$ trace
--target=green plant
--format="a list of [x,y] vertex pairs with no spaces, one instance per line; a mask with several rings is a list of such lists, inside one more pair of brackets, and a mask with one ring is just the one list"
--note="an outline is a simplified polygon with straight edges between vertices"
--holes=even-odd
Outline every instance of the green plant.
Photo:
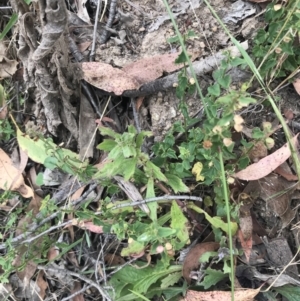
[[[233,66],[244,65],[246,62],[238,58],[233,59],[229,57],[222,62],[220,68],[212,74],[216,83],[209,87],[205,99],[208,115],[203,122],[202,126],[190,129],[186,132],[185,127],[178,122],[174,124],[172,130],[168,133],[163,141],[154,145],[153,150],[156,156],[154,162],[169,173],[179,175],[184,178],[192,175],[193,167],[197,162],[201,164],[201,171],[195,167],[195,172],[197,179],[205,185],[209,185],[220,178],[220,174],[219,151],[224,156],[225,163],[237,159],[233,152],[234,146],[231,136],[233,126],[240,131],[239,127],[243,122],[242,118],[234,112],[257,101],[244,91],[234,90],[230,88],[231,79],[226,73],[227,69]],[[186,139],[182,142],[177,144],[174,137],[176,133],[185,133]],[[234,171],[235,166],[231,164],[225,171],[229,174]],[[189,123],[193,124],[199,120],[188,117]],[[235,162],[239,165],[239,159]]]
[[300,27],[299,1],[291,1],[284,4],[280,4],[270,3],[266,9],[265,18],[268,25],[266,29],[259,29],[254,40],[253,54],[257,61],[260,65],[258,69],[262,77],[267,77],[270,81],[274,78],[287,77],[291,77],[291,75],[295,74],[296,68],[300,63],[300,51],[296,41]]
[[0,139],[4,140],[2,141],[7,141],[12,137],[14,136],[15,132],[10,123],[7,119],[3,120],[0,120]]
[[[117,175],[123,176],[125,180],[134,179],[135,183],[146,185],[146,198],[153,197],[155,196],[154,184],[156,180],[164,182],[172,188],[176,192],[185,192],[189,191],[188,187],[184,184],[180,178],[176,174],[163,173],[159,167],[151,161],[149,155],[142,152],[142,146],[144,138],[152,134],[151,133],[142,131],[141,133],[137,133],[136,129],[132,126],[128,126],[128,133],[119,134],[107,128],[100,127],[100,131],[103,136],[109,136],[115,139],[105,139],[98,147],[98,148],[109,152],[107,161],[101,170],[95,174],[94,178],[99,179],[109,179]],[[157,218],[157,203],[153,203],[149,204],[150,216],[154,222]]]
[[12,16],[11,16],[9,21],[6,25],[4,29],[0,35],[0,40],[2,40],[13,26],[14,26],[18,19],[18,17],[16,13],[13,13]]

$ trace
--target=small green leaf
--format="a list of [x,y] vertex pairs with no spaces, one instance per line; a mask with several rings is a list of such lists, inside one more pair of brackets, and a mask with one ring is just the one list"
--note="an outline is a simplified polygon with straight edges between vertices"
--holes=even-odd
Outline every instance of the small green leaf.
[[229,113],[229,114],[221,116],[223,117],[218,121],[217,125],[224,126],[229,123],[233,121],[233,113]]
[[256,36],[255,37],[254,42],[257,44],[261,44],[265,42],[268,37],[268,33],[263,29],[259,29],[257,32]]
[[212,72],[214,73],[212,74],[215,81],[217,81],[224,76],[224,71],[221,67],[220,69],[218,69]]
[[152,177],[161,181],[167,182],[167,178],[165,176],[161,171],[160,168],[155,165],[150,161],[148,161],[145,166],[144,169],[146,173],[149,177]]
[[253,128],[252,133],[252,138],[256,139],[260,139],[265,137],[265,133],[258,128],[256,127],[257,128]]
[[132,241],[127,247],[122,249],[121,254],[121,256],[132,256],[132,255],[141,253],[144,249],[145,248],[143,243],[136,241]]
[[137,158],[129,158],[131,159],[126,159],[124,163],[127,166],[125,167],[123,175],[125,180],[129,180],[132,176],[133,177],[136,167],[137,162]]
[[104,136],[106,135],[112,137],[116,139],[116,138],[120,138],[122,136],[118,133],[117,133],[111,129],[103,126],[100,126],[99,129],[100,133]]
[[221,104],[228,105],[232,103],[233,102],[232,97],[230,94],[227,94],[227,95],[220,97],[216,100],[216,102]]
[[281,48],[283,52],[289,55],[294,55],[294,53],[292,41],[288,43],[282,43],[280,44],[280,48]]
[[217,79],[217,81],[224,89],[228,89],[230,85],[231,81],[231,79],[230,75],[225,75],[222,77]]
[[139,237],[138,235],[137,241],[140,242],[144,243],[145,242],[147,243],[151,241],[152,240],[156,239],[156,238],[150,231],[148,232],[142,233]]
[[144,140],[144,133],[142,132],[138,134],[136,138],[136,145],[137,149],[140,149],[142,147]]
[[4,28],[2,33],[0,35],[0,40],[2,40],[13,26],[15,25],[18,19],[18,15],[15,13],[14,12],[11,16],[9,21]]
[[[18,127],[17,130],[17,137],[18,143],[21,149],[27,152],[29,158],[33,160],[34,162],[44,164],[45,160],[49,157],[54,157],[54,152],[61,156],[61,158],[65,163],[66,158],[74,160],[72,163],[74,167],[78,168],[82,168],[87,166],[88,162],[87,161],[81,162],[79,155],[67,149],[57,147],[50,138],[46,139],[42,137],[35,139],[31,139],[29,136],[22,133]],[[62,163],[61,161],[57,163]]]
[[206,290],[218,283],[220,281],[226,278],[228,278],[228,274],[226,274],[222,271],[215,270],[210,268],[207,268],[205,271],[206,276],[204,278],[200,285],[204,286],[205,291]]
[[172,188],[175,193],[182,192],[190,192],[189,188],[186,186],[180,178],[173,174],[165,174],[165,177],[166,175],[168,185]]
[[158,237],[163,238],[164,238],[175,235],[176,234],[176,230],[171,228],[163,227],[158,227],[157,234]]
[[123,150],[121,146],[119,145],[117,145],[109,152],[108,157],[110,159],[115,159],[120,157],[124,158],[123,155]]
[[208,92],[212,95],[218,97],[219,97],[221,92],[220,85],[217,83],[215,83],[215,84],[209,87],[208,88]]
[[216,256],[217,255],[219,254],[216,252],[206,252],[200,256],[199,261],[202,263],[208,263],[210,259],[211,258]]
[[175,62],[176,64],[185,63],[187,62],[187,59],[184,53],[185,52],[181,52],[177,58],[176,58]]
[[273,289],[285,297],[287,300],[292,301],[297,301],[299,300],[300,288],[299,286],[285,285],[284,286],[278,287],[273,287]]
[[230,65],[233,66],[247,65],[246,61],[245,60],[245,59],[237,57],[235,57],[230,61]]
[[186,217],[184,215],[181,208],[180,208],[176,202],[177,201],[172,201],[171,214],[171,228],[176,229],[176,235],[181,242],[188,243],[189,241],[189,234],[187,226],[188,225],[188,221]]
[[165,277],[161,280],[161,289],[164,289],[173,285],[178,282],[181,278],[182,276],[182,272],[180,271],[178,272],[172,273]]
[[130,133],[136,135],[137,134],[137,130],[136,129],[133,125],[129,125],[128,128],[128,133]]
[[39,186],[42,186],[44,184],[43,179],[43,173],[39,172],[41,173],[38,173],[36,180],[36,184]]
[[247,106],[252,103],[256,103],[257,102],[256,99],[255,99],[251,97],[240,96],[239,101],[239,103],[243,105],[243,106]]
[[122,149],[123,155],[125,158],[134,157],[136,156],[136,150],[134,146],[130,145],[124,145]]
[[[199,213],[201,213],[205,215],[205,217],[213,227],[222,229],[224,232],[228,234],[228,224],[223,221],[219,216],[212,217],[205,211],[199,207],[193,204],[190,204],[188,207],[194,210]],[[236,222],[230,222],[231,230],[233,236],[237,231],[238,227]]]
[[167,39],[168,44],[169,43],[175,43],[179,42],[179,40],[178,36],[174,36]]
[[245,156],[241,157],[238,161],[238,169],[241,170],[245,169],[248,165],[250,162],[250,161],[249,157]]
[[117,144],[114,140],[108,139],[104,139],[102,143],[97,146],[97,150],[98,149],[106,151],[111,151]]
[[[148,179],[147,185],[146,198],[150,198],[155,197],[154,185],[154,181],[152,177]],[[153,220],[151,221],[156,221],[157,219],[157,202],[151,202],[147,204],[150,211],[150,218]]]
[[192,38],[197,37],[197,36],[193,30],[189,30],[186,36],[188,38]]
[[134,284],[134,290],[139,292],[140,293],[146,293],[151,285],[155,283],[160,279],[165,277],[172,273],[181,271],[183,267],[177,266],[171,266],[167,269],[162,269],[157,266],[159,265],[156,265],[156,267],[151,269],[151,270],[146,277],[142,278]]
[[50,169],[51,170],[56,169],[54,168],[58,167],[58,159],[54,157],[49,157],[45,159],[44,164],[45,167]]

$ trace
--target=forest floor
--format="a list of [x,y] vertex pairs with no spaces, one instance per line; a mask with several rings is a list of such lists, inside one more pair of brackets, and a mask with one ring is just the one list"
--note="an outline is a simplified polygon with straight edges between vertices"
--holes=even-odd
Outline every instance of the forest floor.
[[0,46],[0,300],[184,300],[188,301],[233,300],[298,300],[300,285],[297,263],[300,244],[298,210],[300,161],[298,151],[300,81],[297,77],[300,59],[299,36],[299,1],[272,4],[267,1],[245,1],[210,0],[209,5],[201,0],[167,0],[173,20],[164,0],[112,0],[108,1],[80,0],[61,1],[55,0],[11,0],[9,8],[6,1],[0,0],[0,30],[3,34]]

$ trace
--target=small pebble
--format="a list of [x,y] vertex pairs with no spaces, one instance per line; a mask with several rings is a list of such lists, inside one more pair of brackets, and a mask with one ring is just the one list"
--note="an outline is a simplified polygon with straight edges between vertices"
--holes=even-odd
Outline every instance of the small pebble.
[[206,47],[205,43],[201,41],[199,44],[200,48],[205,48]]

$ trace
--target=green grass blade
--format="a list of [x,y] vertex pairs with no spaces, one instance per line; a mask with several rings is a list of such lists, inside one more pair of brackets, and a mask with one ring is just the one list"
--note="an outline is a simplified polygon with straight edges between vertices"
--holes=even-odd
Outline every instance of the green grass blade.
[[2,40],[13,26],[14,26],[18,19],[18,17],[16,13],[13,13],[9,21],[5,27],[3,31],[0,35],[0,40]]

